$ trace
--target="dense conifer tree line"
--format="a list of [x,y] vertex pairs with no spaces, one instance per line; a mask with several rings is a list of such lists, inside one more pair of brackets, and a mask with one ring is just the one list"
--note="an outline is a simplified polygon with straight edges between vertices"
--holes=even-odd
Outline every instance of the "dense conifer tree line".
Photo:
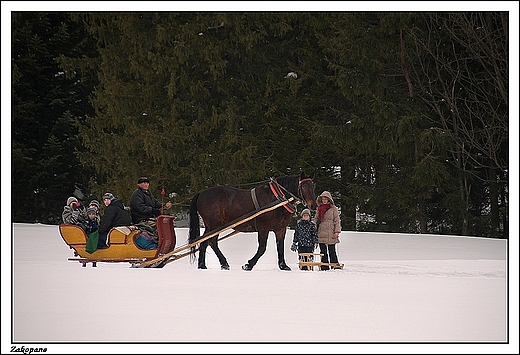
[[12,35],[11,46],[12,68],[12,82],[11,103],[12,107],[11,128],[12,220],[18,222],[61,223],[61,212],[66,200],[76,189],[88,189],[88,180],[96,174],[90,163],[84,164],[75,153],[84,150],[81,137],[78,133],[78,123],[94,113],[89,97],[95,85],[95,81],[85,80],[80,76],[67,78],[64,71],[60,68],[56,59],[59,55],[76,56],[88,55],[95,58],[96,49],[83,27],[73,22],[67,13],[51,13],[17,12],[12,14]]
[[163,185],[179,212],[196,192],[218,183],[247,188],[270,177],[316,171],[317,193],[329,189],[340,206],[344,230],[434,233],[508,237],[508,13],[279,13],[153,12],[133,13],[13,13],[13,114],[12,118],[13,162],[13,221],[57,222],[66,198],[80,185],[88,200],[110,191],[127,203],[138,177],[146,174],[152,181],[152,191],[159,199]]

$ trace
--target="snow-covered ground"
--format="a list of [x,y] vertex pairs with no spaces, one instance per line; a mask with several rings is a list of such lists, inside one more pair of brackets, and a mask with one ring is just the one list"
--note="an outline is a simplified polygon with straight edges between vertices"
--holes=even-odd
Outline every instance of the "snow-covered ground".
[[[242,271],[241,266],[257,251],[256,233],[243,233],[222,241],[220,246],[231,267],[228,271],[221,270],[213,251],[208,247],[207,270],[200,270],[186,258],[175,261],[160,269],[131,268],[128,263],[101,263],[95,268],[71,260],[73,252],[60,237],[58,226],[14,223],[12,227],[12,319],[5,319],[4,304],[10,296],[2,286],[2,354],[12,346],[45,347],[49,353],[118,352],[130,353],[193,352],[251,353],[260,352],[372,352],[397,353],[434,352],[509,353],[512,345],[518,349],[518,281],[510,279],[511,267],[517,272],[517,261],[508,264],[508,240],[450,236],[352,232],[342,231],[338,248],[339,260],[346,265],[343,270],[303,271],[297,269],[297,255],[289,250],[293,231],[288,229],[286,240],[286,261],[293,271],[280,271],[277,266],[274,235],[270,234],[267,251],[252,271]],[[177,246],[186,244],[187,228],[176,228]],[[5,341],[3,333],[11,321],[11,343]]]

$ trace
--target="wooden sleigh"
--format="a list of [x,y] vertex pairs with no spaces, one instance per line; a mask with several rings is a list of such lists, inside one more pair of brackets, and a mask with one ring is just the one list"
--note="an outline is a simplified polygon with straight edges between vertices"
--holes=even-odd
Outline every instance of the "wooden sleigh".
[[[145,261],[155,259],[174,250],[176,243],[176,238],[174,226],[174,222],[175,216],[163,215],[159,215],[156,222],[159,239],[158,247],[155,249],[143,249],[134,242],[141,232],[133,226],[116,227],[111,229],[107,236],[107,244],[109,247],[105,249],[98,249],[92,253],[86,252],[87,234],[80,226],[69,224],[63,224],[59,226],[60,233],[63,239],[72,250],[73,248],[75,258],[70,258],[67,260],[78,261],[85,267],[87,263],[91,262],[93,267],[97,266],[97,262],[128,262],[135,266],[140,264]],[[151,267],[160,267],[165,266],[161,262],[150,266]]]

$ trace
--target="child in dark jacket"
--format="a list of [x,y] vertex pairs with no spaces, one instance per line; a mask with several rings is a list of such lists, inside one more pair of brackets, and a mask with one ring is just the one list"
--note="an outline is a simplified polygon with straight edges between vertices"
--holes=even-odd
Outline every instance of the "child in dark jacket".
[[[311,221],[311,213],[309,209],[304,209],[301,213],[301,218],[298,222],[295,229],[294,233],[293,242],[291,248],[292,251],[298,251],[298,253],[313,253],[315,249],[318,244],[318,237],[316,225]],[[307,269],[306,267],[303,268]]]
[[88,207],[87,212],[88,217],[86,225],[87,225],[87,229],[86,231],[87,235],[88,235],[94,232],[99,229],[99,224],[97,216],[97,210],[94,208]]

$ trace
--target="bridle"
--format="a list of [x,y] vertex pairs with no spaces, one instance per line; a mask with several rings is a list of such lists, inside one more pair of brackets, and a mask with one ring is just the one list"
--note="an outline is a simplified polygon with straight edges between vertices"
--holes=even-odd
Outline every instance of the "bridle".
[[302,183],[308,181],[312,181],[312,179],[310,178],[299,179],[297,191],[298,191],[298,196],[296,196],[285,188],[285,187],[281,185],[273,178],[271,178],[271,184],[276,184],[277,187],[282,189],[283,190],[288,194],[297,200],[295,202],[296,204],[301,203],[302,203],[302,200],[305,201],[302,190]]
[[298,185],[298,196],[302,199],[300,200],[305,200],[304,195],[303,197],[302,187],[302,183],[306,181],[311,181],[312,183],[312,179],[310,178],[303,178],[305,179],[300,179]]

